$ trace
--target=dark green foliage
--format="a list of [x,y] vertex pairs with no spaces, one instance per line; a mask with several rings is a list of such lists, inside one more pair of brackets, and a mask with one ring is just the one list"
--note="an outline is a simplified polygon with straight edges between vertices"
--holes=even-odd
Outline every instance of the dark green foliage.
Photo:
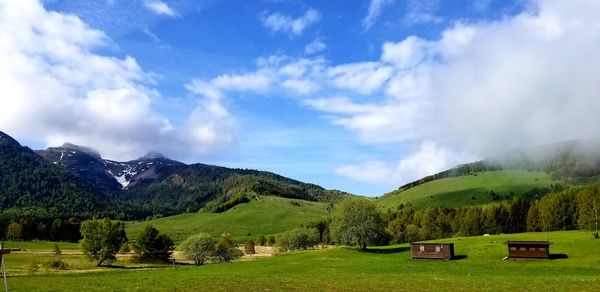
[[161,234],[158,230],[148,224],[136,240],[135,247],[134,249],[136,253],[134,260],[138,262],[159,263],[166,263],[170,262],[173,249],[174,249],[174,243],[167,235]]
[[313,228],[316,230],[318,237],[318,243],[325,244],[325,245],[330,243],[331,239],[330,228],[331,219],[329,218],[324,218],[316,221],[309,222],[306,226],[308,228]]
[[81,226],[81,233],[83,236],[81,243],[81,248],[84,254],[90,259],[95,261],[98,267],[104,263],[111,263],[117,260],[115,256],[119,250],[121,243],[122,243],[121,232],[124,228],[124,224],[119,222],[113,222],[106,218],[102,220],[93,219],[84,221]]
[[63,168],[52,164],[36,154],[30,149],[22,146],[8,135],[0,132],[0,211],[0,221],[9,216],[14,216],[11,218],[31,217],[24,208],[34,208],[37,213],[35,218],[51,218],[76,216],[91,217],[96,210],[103,209],[103,195],[92,192],[72,174]]
[[592,185],[579,189],[569,189],[557,188],[558,192],[548,194],[537,200],[532,200],[528,197],[522,196],[503,202],[499,205],[494,205],[483,208],[427,208],[416,211],[410,208],[405,208],[396,212],[388,211],[389,220],[387,224],[387,229],[390,234],[393,243],[399,243],[450,237],[451,236],[475,236],[483,234],[518,233],[529,231],[549,231],[583,229],[597,233],[596,229],[600,224],[600,186]]
[[230,234],[222,234],[220,239],[217,245],[215,253],[215,260],[222,262],[229,262],[240,258],[243,256],[243,252],[237,248],[237,246]]
[[268,240],[267,245],[272,246],[276,244],[276,241],[275,236],[271,236],[273,235],[269,236]]

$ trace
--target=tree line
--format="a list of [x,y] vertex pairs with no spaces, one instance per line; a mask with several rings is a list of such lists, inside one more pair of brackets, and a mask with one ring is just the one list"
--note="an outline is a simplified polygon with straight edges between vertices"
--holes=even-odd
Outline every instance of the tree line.
[[283,234],[279,240],[280,244],[284,250],[303,249],[313,248],[320,244],[333,244],[354,245],[364,250],[369,245],[384,245],[462,236],[474,236],[486,234],[514,233],[542,231],[571,230],[590,230],[595,238],[599,238],[600,210],[600,185],[592,185],[581,188],[560,188],[539,198],[533,198],[529,196],[518,196],[495,205],[463,208],[433,207],[417,210],[401,206],[396,210],[379,211],[373,202],[366,199],[351,199],[338,204],[331,217],[315,221]]

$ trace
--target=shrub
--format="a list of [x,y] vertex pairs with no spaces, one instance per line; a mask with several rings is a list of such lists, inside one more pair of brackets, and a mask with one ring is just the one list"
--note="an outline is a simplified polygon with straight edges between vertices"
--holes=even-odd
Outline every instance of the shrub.
[[53,253],[58,256],[62,254],[62,251],[57,243],[56,242],[53,249]]
[[188,259],[193,261],[197,265],[201,265],[210,258],[214,256],[215,250],[215,240],[209,235],[204,233],[195,235],[189,237],[180,244],[178,248],[184,256]]
[[39,269],[39,262],[37,260],[33,260],[28,267],[28,274],[31,275],[35,274]]
[[57,258],[56,259],[52,259],[44,263],[44,267],[47,269],[55,269],[66,270],[68,267],[67,263],[62,260],[63,259]]
[[267,245],[272,246],[276,244],[276,241],[275,236],[271,235],[272,236],[269,236],[267,243]]
[[256,241],[256,243],[260,245],[261,246],[265,246],[267,242],[267,238],[263,235],[259,235]]
[[244,246],[244,253],[247,254],[254,254],[256,253],[255,248],[255,244],[253,240],[246,240]]
[[319,242],[317,231],[313,229],[300,228],[296,228],[283,234],[279,240],[279,245],[283,251],[297,250],[303,250],[315,247]]
[[215,260],[223,262],[229,262],[237,259],[243,256],[242,251],[238,249],[231,235],[226,233],[227,234],[222,234],[218,244],[217,245],[215,253]]
[[127,242],[125,242],[121,244],[119,251],[120,254],[126,254],[130,252],[131,250],[129,246],[129,243]]

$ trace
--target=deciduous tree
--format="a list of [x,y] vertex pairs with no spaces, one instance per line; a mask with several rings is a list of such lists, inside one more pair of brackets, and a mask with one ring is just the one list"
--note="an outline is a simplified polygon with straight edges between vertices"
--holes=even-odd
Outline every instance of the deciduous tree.
[[367,245],[375,241],[384,234],[384,224],[376,207],[370,200],[357,198],[347,200],[339,204],[334,212],[331,225],[330,226],[332,238],[339,243],[359,246],[361,250],[366,250]]

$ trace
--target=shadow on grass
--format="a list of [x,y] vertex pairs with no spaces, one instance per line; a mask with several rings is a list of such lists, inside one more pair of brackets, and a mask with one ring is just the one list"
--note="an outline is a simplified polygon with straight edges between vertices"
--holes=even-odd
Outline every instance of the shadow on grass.
[[450,260],[460,260],[465,259],[469,256],[465,255],[456,255]]
[[568,258],[567,254],[550,254],[549,257],[550,260],[563,259],[568,259]]
[[[135,266],[111,265],[103,265],[102,267],[114,269],[134,270],[143,269],[165,268],[166,268],[174,266],[172,264],[158,264],[156,265]],[[187,263],[176,262],[175,266],[191,266],[195,264]]]
[[405,252],[411,249],[408,247],[397,247],[395,248],[373,248],[365,250],[363,252],[379,254],[391,254]]

